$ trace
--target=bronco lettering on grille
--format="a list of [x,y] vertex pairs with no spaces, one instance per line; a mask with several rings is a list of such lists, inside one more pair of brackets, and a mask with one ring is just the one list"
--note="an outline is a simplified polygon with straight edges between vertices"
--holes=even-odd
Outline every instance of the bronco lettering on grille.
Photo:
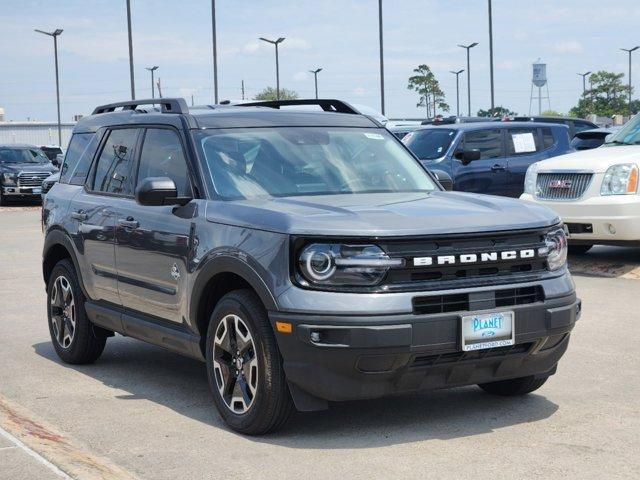
[[502,261],[507,261],[521,259],[530,259],[535,257],[536,253],[534,249],[525,249],[521,250],[511,250],[499,252],[485,252],[477,254],[442,255],[438,256],[413,257],[413,266],[453,265],[464,264],[482,263]]

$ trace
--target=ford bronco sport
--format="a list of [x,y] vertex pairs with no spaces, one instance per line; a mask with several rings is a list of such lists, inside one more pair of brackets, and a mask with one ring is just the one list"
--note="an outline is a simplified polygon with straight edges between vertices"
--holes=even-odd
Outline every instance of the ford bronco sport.
[[56,352],[63,361],[74,364],[95,362],[114,333],[130,336],[206,362],[212,396],[221,415],[233,430],[256,435],[280,428],[294,409],[309,411],[327,408],[328,402],[380,397],[392,394],[474,384],[495,395],[522,395],[539,388],[556,369],[581,308],[566,263],[567,242],[561,222],[549,209],[511,199],[445,191],[404,145],[375,120],[336,100],[303,100],[188,108],[183,99],[157,99],[104,105],[76,124],[59,179],[45,198],[42,218],[45,235],[43,262],[50,333]]

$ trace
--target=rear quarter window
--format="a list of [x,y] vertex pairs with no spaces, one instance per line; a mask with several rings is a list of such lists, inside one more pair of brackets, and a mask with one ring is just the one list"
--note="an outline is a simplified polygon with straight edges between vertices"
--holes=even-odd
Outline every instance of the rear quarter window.
[[99,143],[100,135],[96,133],[77,133],[72,136],[61,168],[60,183],[67,183],[75,185],[84,185],[93,157],[98,147]]

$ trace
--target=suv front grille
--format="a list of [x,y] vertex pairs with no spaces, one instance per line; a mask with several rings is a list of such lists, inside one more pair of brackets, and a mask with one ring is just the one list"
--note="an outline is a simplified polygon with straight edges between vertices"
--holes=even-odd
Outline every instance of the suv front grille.
[[421,356],[417,356],[412,363],[410,367],[428,367],[438,365],[462,362],[472,360],[479,360],[487,358],[495,358],[504,357],[510,355],[527,353],[534,343],[532,342],[509,346],[492,348],[488,349],[464,352],[462,351],[439,354]]
[[41,187],[43,181],[51,174],[46,172],[42,173],[37,173],[21,172],[18,177],[18,186],[21,187],[33,188]]
[[485,291],[469,293],[426,296],[414,297],[412,301],[413,313],[417,315],[475,311],[501,307],[506,307],[536,303],[544,301],[544,293],[541,286],[524,287],[504,289],[493,291]]
[[536,196],[542,199],[565,200],[573,200],[581,197],[589,186],[593,177],[593,173],[538,173],[537,180]]

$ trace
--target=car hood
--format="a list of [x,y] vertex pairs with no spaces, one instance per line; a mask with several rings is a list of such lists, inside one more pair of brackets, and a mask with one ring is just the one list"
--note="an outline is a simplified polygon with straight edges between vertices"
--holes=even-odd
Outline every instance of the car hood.
[[584,170],[591,171],[595,173],[604,173],[611,166],[615,164],[626,163],[633,163],[640,164],[640,145],[622,145],[618,146],[604,146],[589,150],[583,150],[568,154],[554,157],[537,163],[538,171],[555,172],[570,170]]
[[543,206],[508,198],[455,192],[439,192],[427,193],[398,193],[312,196],[233,201],[210,201],[207,206],[206,217],[208,221],[291,234],[332,236],[393,236],[426,235],[516,230],[549,226],[560,221],[555,213]]
[[56,171],[55,167],[50,163],[37,164],[33,163],[0,163],[0,172],[9,172],[14,173],[25,172],[42,173],[40,172],[48,173],[52,173]]

